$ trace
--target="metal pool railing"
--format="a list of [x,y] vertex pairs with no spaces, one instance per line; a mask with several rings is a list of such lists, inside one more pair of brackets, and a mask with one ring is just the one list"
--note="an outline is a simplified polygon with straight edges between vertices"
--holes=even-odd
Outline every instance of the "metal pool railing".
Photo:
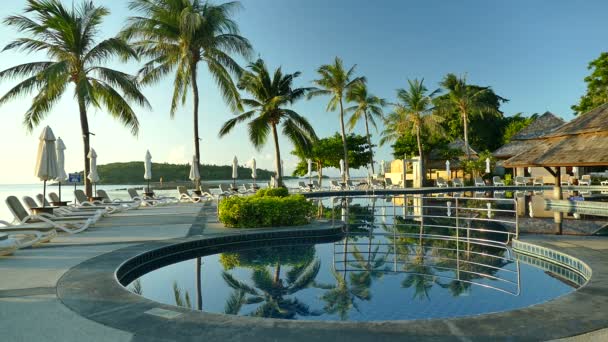
[[[515,199],[475,197],[440,197],[415,195],[332,197],[317,200],[320,209],[330,208],[332,224],[343,224],[346,237],[340,242],[334,243],[334,271],[344,274],[361,271],[400,273],[472,284],[515,295],[520,293],[519,261],[514,258],[508,244],[519,233],[517,203]],[[382,267],[378,268],[378,258],[382,258]]]

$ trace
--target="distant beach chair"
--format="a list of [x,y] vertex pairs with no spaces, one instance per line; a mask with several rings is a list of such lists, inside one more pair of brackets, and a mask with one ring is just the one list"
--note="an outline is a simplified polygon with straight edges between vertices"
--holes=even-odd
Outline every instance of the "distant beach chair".
[[173,197],[157,197],[155,196],[151,197],[145,196],[140,196],[135,188],[128,188],[127,191],[133,201],[139,201],[141,206],[153,206],[162,205],[177,201],[177,199]]
[[441,188],[446,187],[448,187],[448,183],[441,177],[437,177],[436,182],[436,186]]
[[335,180],[331,180],[330,183],[330,190],[342,190],[342,188],[340,184]]
[[543,177],[535,177],[533,180],[533,186],[544,186],[544,182]]
[[308,186],[307,186],[305,182],[301,181],[298,182],[298,187],[300,191],[305,191],[305,192],[310,190]]
[[563,185],[568,186],[572,185],[572,183],[569,175],[565,174],[566,175],[561,175],[560,180],[560,185]]
[[526,181],[525,177],[521,176],[516,176],[514,180],[514,184],[517,186],[523,186],[527,185],[527,181]]
[[397,185],[393,183],[391,178],[385,178],[384,180],[386,188],[391,189],[395,188],[396,186]]
[[203,199],[195,194],[191,194],[187,189],[185,186],[177,186],[177,188],[179,195],[179,201],[181,202],[185,202],[198,203]]
[[591,175],[583,175],[579,181],[578,182],[579,186],[580,185],[590,186],[592,182],[592,180]]
[[313,186],[313,190],[322,190],[320,185],[318,181],[317,180],[313,180],[312,182]]
[[29,215],[19,200],[14,196],[8,196],[5,201],[9,209],[13,215],[16,221],[23,224],[40,222],[45,223],[50,226],[47,228],[55,228],[70,234],[78,233],[88,229],[90,225],[95,223],[101,216],[103,212],[98,210],[97,215],[84,219],[77,220],[71,219],[53,217],[52,215]]
[[452,182],[454,187],[464,187],[464,184],[462,179],[460,178],[454,178]]
[[33,224],[24,224],[14,225],[6,221],[0,220],[0,234],[6,234],[5,239],[0,239],[0,255],[9,255],[18,249],[37,245],[48,242],[58,235],[55,229],[49,225]]
[[492,179],[493,185],[496,186],[505,186],[505,184],[503,180],[498,176],[494,176]]
[[476,187],[481,186],[486,186],[486,184],[482,177],[475,177],[474,180],[474,184]]
[[[68,220],[81,221],[86,220],[97,215],[97,212],[65,212],[58,210],[53,210],[53,214],[49,214],[43,213],[38,215],[46,217],[50,219],[57,220]],[[39,207],[38,203],[32,198],[28,196],[23,196],[22,200],[25,205],[29,210],[31,214],[34,214],[33,209]]]
[[352,180],[347,180],[346,182],[346,186],[348,190],[355,190],[357,187],[358,186],[354,184]]
[[[105,190],[97,190],[97,195],[103,198],[103,203],[106,204],[112,204],[116,205],[116,204],[120,205],[120,208],[123,209],[128,210],[135,209],[141,206],[141,201],[137,200],[125,201],[116,199],[112,200],[106,192]],[[119,207],[114,207],[117,208]]]

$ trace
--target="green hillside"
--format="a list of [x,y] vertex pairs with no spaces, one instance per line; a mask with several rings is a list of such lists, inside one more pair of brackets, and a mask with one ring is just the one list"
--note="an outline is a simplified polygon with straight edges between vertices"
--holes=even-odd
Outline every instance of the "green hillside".
[[[144,162],[128,162],[126,163],[111,163],[103,165],[98,165],[98,171],[100,178],[100,183],[105,184],[140,184],[144,182]],[[190,169],[190,164],[153,163],[152,170],[153,182],[158,182],[162,176],[163,182],[174,182],[189,181],[188,177]],[[201,177],[203,181],[210,180],[229,180],[232,176],[232,167],[227,165],[223,166],[213,165],[202,165],[201,170]],[[262,180],[267,180],[275,173],[267,170],[257,169],[257,179]],[[239,179],[251,179],[251,168],[239,167]]]

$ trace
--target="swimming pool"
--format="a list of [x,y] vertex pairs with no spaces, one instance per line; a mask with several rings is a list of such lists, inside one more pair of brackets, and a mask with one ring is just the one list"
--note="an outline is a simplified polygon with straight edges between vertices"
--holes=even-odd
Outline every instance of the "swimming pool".
[[510,237],[509,217],[513,210],[505,209],[505,201],[488,205],[475,199],[462,200],[458,208],[454,200],[419,198],[421,204],[416,205],[416,198],[400,200],[393,198],[360,197],[318,200],[320,216],[347,222],[347,229],[330,242],[306,243],[297,238],[278,240],[261,240],[235,248],[225,245],[223,252],[180,261],[144,274],[126,286],[131,291],[158,302],[215,313],[303,320],[348,321],[408,320],[467,316],[512,310],[538,304],[569,293],[585,282],[584,278],[570,270],[555,271],[556,265],[541,268],[539,260],[514,253],[507,244]]

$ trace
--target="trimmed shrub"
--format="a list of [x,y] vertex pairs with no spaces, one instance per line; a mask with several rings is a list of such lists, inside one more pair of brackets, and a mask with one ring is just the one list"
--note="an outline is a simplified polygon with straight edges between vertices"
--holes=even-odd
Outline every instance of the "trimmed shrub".
[[288,190],[287,188],[280,187],[278,188],[272,188],[260,189],[256,192],[255,196],[260,197],[286,197],[289,195]]
[[275,227],[284,226],[291,226],[308,224],[312,216],[316,209],[314,205],[301,195],[293,195],[280,197],[276,196],[266,196],[230,197],[221,201],[219,207],[219,221],[223,223],[226,227],[241,228]]

